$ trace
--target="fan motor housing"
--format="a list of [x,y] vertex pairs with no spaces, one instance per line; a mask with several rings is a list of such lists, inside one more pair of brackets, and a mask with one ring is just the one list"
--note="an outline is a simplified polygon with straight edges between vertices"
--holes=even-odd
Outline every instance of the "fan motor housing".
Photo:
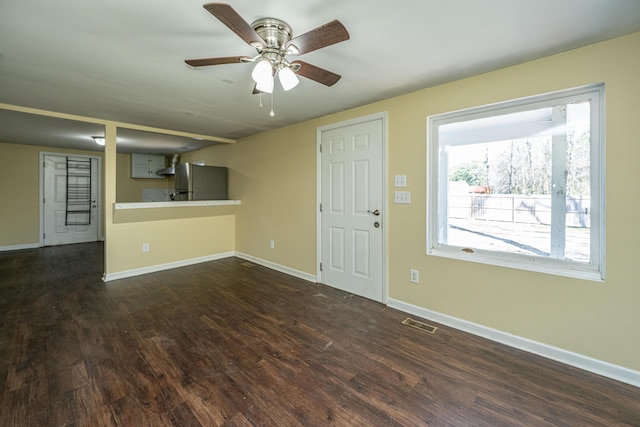
[[292,31],[290,26],[284,21],[274,18],[263,18],[253,22],[251,26],[256,32],[266,43],[268,49],[282,49],[285,43],[291,40],[292,36]]

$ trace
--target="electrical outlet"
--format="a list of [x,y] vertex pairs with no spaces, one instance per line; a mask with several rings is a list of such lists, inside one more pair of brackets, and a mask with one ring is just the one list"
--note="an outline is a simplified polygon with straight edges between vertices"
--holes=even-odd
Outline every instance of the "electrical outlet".
[[143,243],[142,246],[142,252],[149,252],[150,248],[149,243]]
[[419,283],[419,274],[418,270],[411,269],[410,272],[410,281],[413,283]]
[[274,249],[275,247],[275,242],[274,240],[270,240],[269,243],[269,245],[270,249]]

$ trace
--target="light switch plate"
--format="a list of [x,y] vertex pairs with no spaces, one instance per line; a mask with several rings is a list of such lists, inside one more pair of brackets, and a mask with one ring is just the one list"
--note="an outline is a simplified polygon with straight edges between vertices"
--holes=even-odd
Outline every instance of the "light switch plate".
[[410,204],[411,202],[411,192],[409,191],[395,191],[394,194],[394,203],[399,204]]
[[407,178],[406,175],[395,175],[394,178],[394,186],[397,188],[404,188],[407,186],[406,179]]

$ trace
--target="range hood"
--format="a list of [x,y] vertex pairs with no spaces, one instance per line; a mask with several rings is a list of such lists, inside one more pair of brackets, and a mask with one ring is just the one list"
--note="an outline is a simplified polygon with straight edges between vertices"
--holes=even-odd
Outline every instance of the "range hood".
[[180,155],[178,154],[173,154],[171,157],[170,162],[170,166],[165,169],[162,169],[156,172],[159,175],[175,175],[175,168],[177,164],[178,164],[180,159]]

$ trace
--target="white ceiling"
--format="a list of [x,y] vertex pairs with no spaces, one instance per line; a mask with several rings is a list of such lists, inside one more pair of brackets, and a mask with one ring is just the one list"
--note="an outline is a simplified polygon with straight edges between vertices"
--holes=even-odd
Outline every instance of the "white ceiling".
[[[252,95],[251,64],[230,64],[192,69],[184,64],[183,59],[256,54],[254,50],[203,8],[204,0],[64,0],[1,0],[0,5],[0,103],[231,139],[239,138],[453,80],[560,52],[640,30],[640,0],[402,0],[397,2],[374,0],[231,0],[232,7],[250,23],[261,17],[276,17],[292,25],[294,37],[337,18],[345,25],[351,35],[348,41],[303,55],[300,59],[342,75],[342,79],[331,88],[301,77],[301,84],[286,94],[277,84],[274,99],[276,116],[269,117],[271,97],[263,97],[264,108],[260,109],[258,95]],[[90,146],[90,135],[102,132],[97,126],[0,110],[0,141],[78,147]],[[178,152],[194,148],[207,141],[163,137],[123,131],[121,151]]]

